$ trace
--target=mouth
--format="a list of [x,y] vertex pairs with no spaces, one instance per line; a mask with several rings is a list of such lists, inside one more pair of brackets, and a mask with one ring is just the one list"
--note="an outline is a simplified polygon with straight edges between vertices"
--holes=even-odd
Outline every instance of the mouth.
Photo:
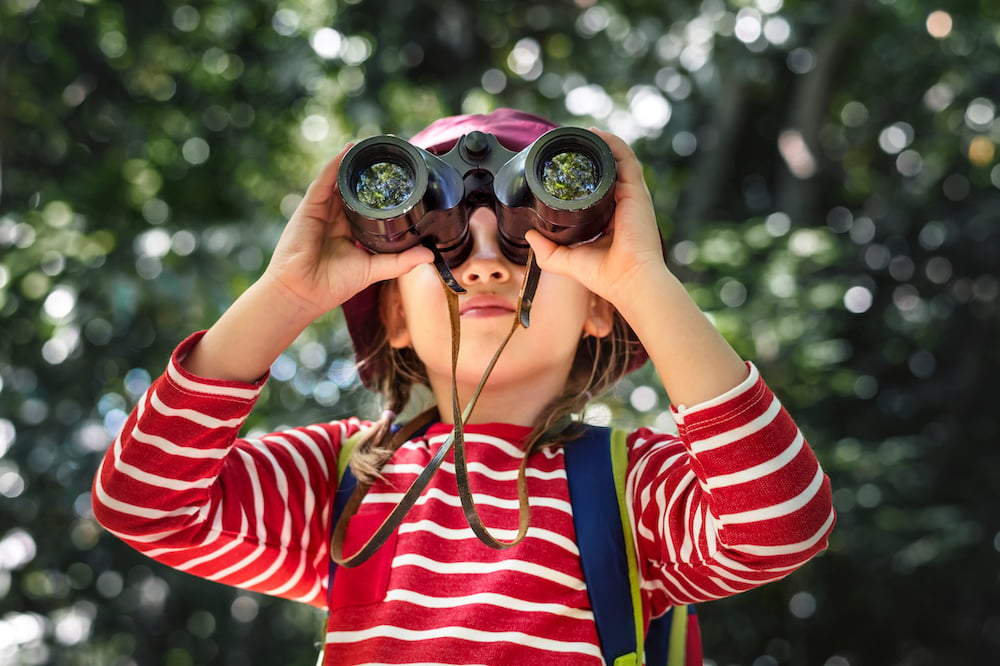
[[460,315],[464,318],[484,318],[502,316],[509,316],[515,312],[515,308],[507,301],[499,297],[482,295],[472,297],[462,303],[460,307]]

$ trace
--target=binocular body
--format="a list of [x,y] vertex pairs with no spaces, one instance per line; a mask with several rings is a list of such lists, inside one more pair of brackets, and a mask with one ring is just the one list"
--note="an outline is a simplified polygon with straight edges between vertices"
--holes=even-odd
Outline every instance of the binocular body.
[[393,135],[373,136],[358,143],[345,155],[338,172],[338,189],[356,240],[375,253],[401,252],[420,243],[432,248],[447,265],[453,267],[465,261],[472,248],[468,217],[476,207],[491,207],[497,216],[499,248],[510,261],[526,264],[529,248],[524,235],[532,228],[555,242],[566,245],[587,241],[602,234],[614,210],[615,160],[608,145],[595,133],[576,127],[562,127],[548,131],[519,153],[507,149],[491,134],[475,131],[463,136],[449,152],[438,156]]

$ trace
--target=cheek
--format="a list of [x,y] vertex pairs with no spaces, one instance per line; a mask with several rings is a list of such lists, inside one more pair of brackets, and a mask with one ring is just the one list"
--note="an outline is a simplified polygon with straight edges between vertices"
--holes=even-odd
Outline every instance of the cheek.
[[432,268],[425,266],[420,266],[398,279],[399,296],[407,327],[413,335],[426,336],[436,330],[435,322],[443,322],[447,330],[448,314],[447,302],[440,281]]
[[570,278],[543,272],[532,308],[532,318],[537,312],[540,317],[549,313],[564,326],[576,326],[578,322],[581,326],[587,313],[590,301],[590,295],[588,291]]

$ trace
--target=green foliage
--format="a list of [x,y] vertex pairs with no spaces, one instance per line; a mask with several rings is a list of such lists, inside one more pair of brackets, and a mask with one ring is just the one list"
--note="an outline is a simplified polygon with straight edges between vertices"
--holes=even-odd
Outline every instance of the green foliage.
[[[996,257],[1000,256],[1000,167],[996,156],[1000,10],[995,3],[967,0],[940,5],[919,0],[709,0],[705,2],[484,2],[388,0],[114,4],[98,0],[0,0],[0,495],[0,664],[312,664],[321,616],[311,609],[198,581],[141,558],[98,529],[90,513],[90,480],[125,416],[182,337],[210,323],[262,269],[283,223],[319,166],[353,138],[388,131],[407,136],[441,115],[513,105],[568,124],[605,126],[628,139],[642,159],[670,246],[670,260],[699,303],[744,356],[753,359],[799,421],[832,478],[839,521],[828,553],[781,583],[701,608],[707,656],[717,664],[983,664],[1000,649],[997,569],[998,423],[987,384],[1000,367]],[[336,311],[317,323],[283,355],[249,428],[268,429],[378,409],[352,372],[350,344]],[[626,422],[671,426],[666,402],[647,367],[626,380],[596,407]]]

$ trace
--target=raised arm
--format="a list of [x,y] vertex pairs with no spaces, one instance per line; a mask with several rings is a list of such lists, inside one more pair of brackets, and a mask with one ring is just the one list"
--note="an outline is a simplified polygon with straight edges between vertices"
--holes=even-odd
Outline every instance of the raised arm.
[[236,300],[183,361],[184,367],[200,377],[251,382],[263,376],[272,363],[311,322],[374,282],[399,276],[419,264],[432,261],[430,250],[419,246],[398,254],[372,254],[356,245],[335,189],[338,169],[346,149],[325,166],[309,187],[302,201],[284,229],[265,273]]
[[742,360],[695,304],[682,284],[666,267],[652,201],[636,157],[624,141],[611,134],[600,132],[614,152],[618,173],[615,214],[607,233],[595,242],[575,247],[559,246],[532,230],[527,235],[542,269],[570,276],[615,306],[636,333],[649,355],[668,395],[675,405],[693,405],[715,397],[747,378],[747,369]]

